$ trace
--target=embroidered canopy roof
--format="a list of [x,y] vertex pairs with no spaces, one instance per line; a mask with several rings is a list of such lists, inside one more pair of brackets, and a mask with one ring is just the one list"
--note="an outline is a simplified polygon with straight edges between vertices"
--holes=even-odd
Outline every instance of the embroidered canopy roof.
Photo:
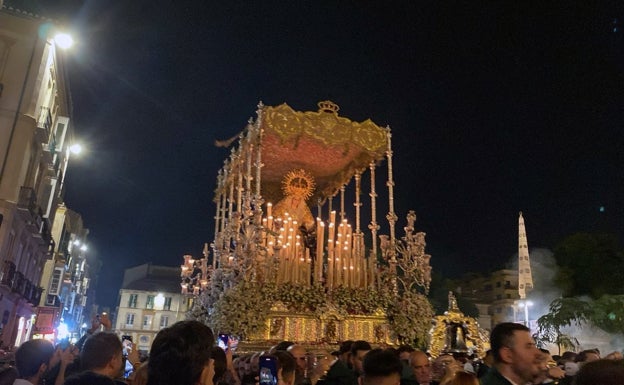
[[387,149],[388,137],[388,130],[378,126],[369,119],[362,122],[354,122],[346,118],[338,116],[338,106],[330,101],[318,102],[319,112],[297,112],[285,103],[275,107],[264,106],[261,113],[262,141],[262,195],[269,200],[281,199],[280,185],[285,175],[293,169],[306,169],[315,179],[317,188],[309,203],[314,206],[318,198],[324,201],[327,197],[331,197],[359,171],[364,171],[369,165],[382,159]]

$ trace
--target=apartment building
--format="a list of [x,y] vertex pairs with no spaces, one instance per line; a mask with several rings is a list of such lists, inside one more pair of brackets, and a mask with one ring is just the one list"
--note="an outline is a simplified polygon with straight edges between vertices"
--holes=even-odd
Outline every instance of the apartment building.
[[155,336],[159,330],[185,318],[185,314],[188,309],[188,297],[181,294],[180,277],[180,268],[145,264],[125,270],[123,282],[119,294],[119,301],[116,313],[115,331],[121,335],[129,335],[141,351],[148,351]]
[[52,235],[52,225],[57,208],[63,201],[64,182],[73,138],[70,95],[66,77],[65,54],[54,37],[59,30],[51,21],[24,10],[15,8],[13,1],[4,1],[0,13],[0,343],[5,346],[16,346],[30,337],[33,328],[37,307],[45,290],[41,285],[46,262],[52,258],[58,242]]

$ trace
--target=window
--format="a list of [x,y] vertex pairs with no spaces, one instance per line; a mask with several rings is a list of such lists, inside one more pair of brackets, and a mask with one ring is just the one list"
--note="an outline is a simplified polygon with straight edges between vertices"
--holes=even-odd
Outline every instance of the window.
[[162,315],[160,319],[160,328],[164,328],[168,326],[169,320],[169,316],[167,315]]
[[172,297],[166,297],[164,302],[163,309],[164,310],[171,310]]
[[499,281],[500,282],[496,282],[496,287],[499,288],[501,287],[501,282]]
[[506,298],[509,299],[511,299],[511,294],[506,294]]
[[147,298],[146,305],[146,309],[154,309],[154,302],[155,296],[153,295],[148,295]]
[[148,329],[151,327],[152,321],[153,316],[151,315],[147,315],[143,316],[143,329]]
[[134,323],[134,319],[135,315],[134,313],[127,313],[126,318],[126,327],[132,327]]
[[128,305],[129,308],[136,308],[137,306],[138,294],[130,294]]

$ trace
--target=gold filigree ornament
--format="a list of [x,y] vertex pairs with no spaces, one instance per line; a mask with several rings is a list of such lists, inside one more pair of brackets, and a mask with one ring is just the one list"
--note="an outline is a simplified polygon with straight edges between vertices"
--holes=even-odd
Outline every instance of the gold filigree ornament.
[[290,170],[282,181],[282,190],[285,196],[292,196],[302,198],[307,201],[312,196],[315,186],[314,177],[304,169]]

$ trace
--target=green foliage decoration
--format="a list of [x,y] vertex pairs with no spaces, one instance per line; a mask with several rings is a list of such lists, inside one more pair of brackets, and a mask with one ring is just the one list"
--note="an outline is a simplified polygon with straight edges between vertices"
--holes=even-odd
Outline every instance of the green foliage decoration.
[[434,316],[434,311],[432,306],[427,297],[419,293],[407,292],[397,301],[390,302],[386,314],[391,327],[401,343],[405,343],[420,347],[425,347],[427,343],[428,333],[431,327],[431,321]]
[[391,301],[388,297],[387,293],[380,292],[374,289],[354,288],[339,286],[332,291],[332,298],[333,302],[339,309],[343,309],[347,314],[356,315],[371,315],[381,310],[383,311]]

